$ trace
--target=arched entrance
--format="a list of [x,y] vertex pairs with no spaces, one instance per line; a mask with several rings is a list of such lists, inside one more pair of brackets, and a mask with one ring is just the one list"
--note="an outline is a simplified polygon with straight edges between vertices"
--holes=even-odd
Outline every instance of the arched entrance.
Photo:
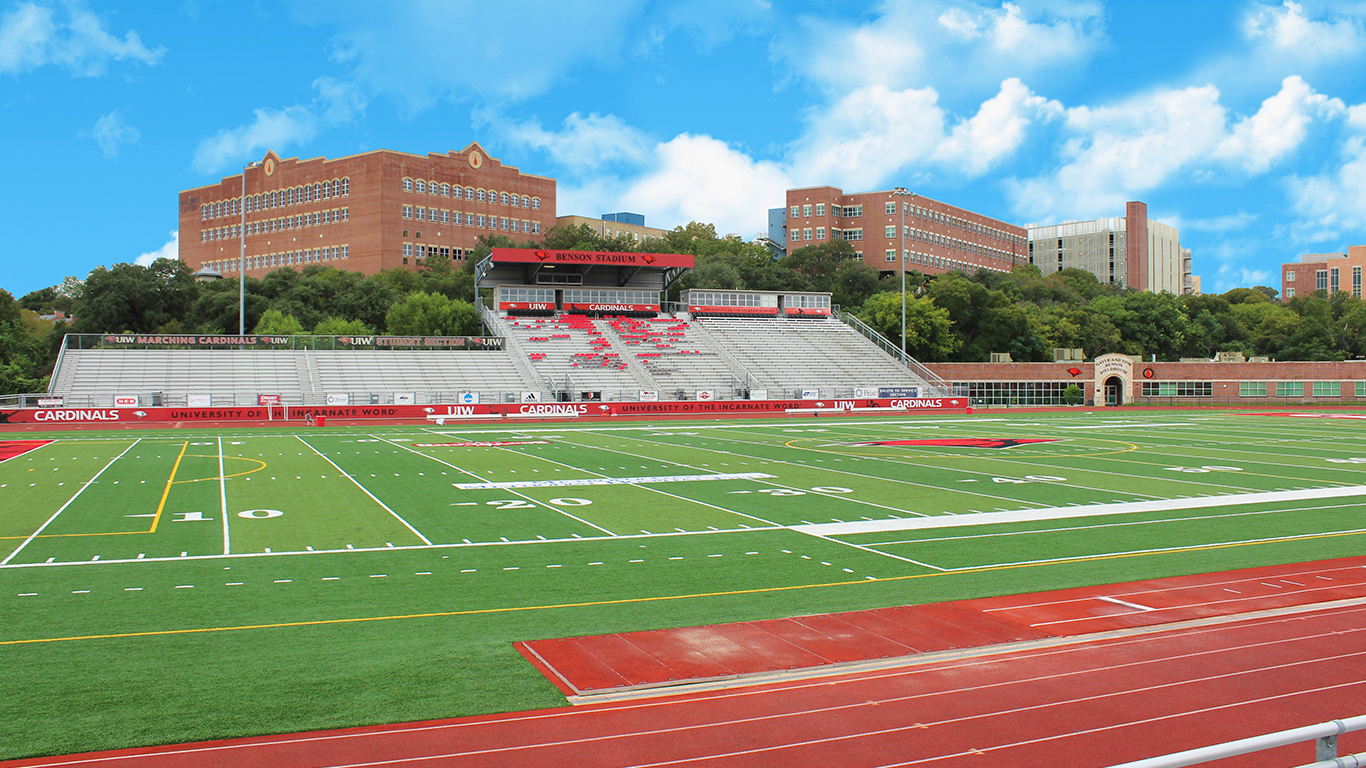
[[1104,393],[1104,404],[1107,406],[1115,406],[1123,404],[1123,380],[1118,376],[1111,376],[1104,381],[1103,391]]
[[1134,357],[1118,354],[1108,354],[1095,359],[1093,387],[1096,405],[1117,406],[1126,405],[1132,402]]

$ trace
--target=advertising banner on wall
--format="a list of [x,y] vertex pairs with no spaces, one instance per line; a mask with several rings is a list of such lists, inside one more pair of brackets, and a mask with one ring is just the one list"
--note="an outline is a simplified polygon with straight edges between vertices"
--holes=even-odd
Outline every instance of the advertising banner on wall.
[[211,406],[211,395],[191,394],[186,397],[187,406],[193,408],[203,408]]
[[394,405],[415,405],[415,393],[409,392],[396,392],[394,395]]
[[536,391],[523,391],[519,400],[523,403],[539,403],[541,400],[540,392]]
[[112,401],[115,408],[136,408],[139,402],[138,395],[115,395]]
[[326,404],[329,406],[344,406],[350,404],[350,394],[326,394]]
[[713,390],[697,390],[695,395],[697,400],[701,402],[706,402],[715,400],[715,394]]
[[475,404],[479,403],[479,393],[466,391],[458,393],[457,398],[457,402],[461,404]]
[[659,401],[659,392],[654,390],[639,390],[638,400],[642,402],[655,402]]
[[281,404],[282,400],[281,395],[277,394],[258,394],[258,406],[277,406]]
[[800,399],[805,400],[816,400],[820,398],[820,394],[818,389],[806,388],[802,388],[799,393]]
[[[423,419],[441,415],[457,421],[461,416],[485,416],[489,414],[503,414],[510,418],[554,418],[558,416],[594,417],[624,415],[697,416],[754,413],[780,414],[790,409],[811,410],[811,401],[788,400],[732,400],[647,402],[637,401],[596,404],[576,403],[541,403],[537,400],[506,404],[418,406],[373,405],[301,406],[289,408],[290,421],[300,421],[309,414],[338,420],[401,419]],[[266,420],[271,417],[266,406],[187,408],[93,408],[89,409],[51,408],[0,410],[0,424],[88,424],[184,421],[195,422]],[[964,408],[968,403],[967,398],[863,399],[827,400],[825,410],[834,411],[873,407],[888,407],[919,411]]]
[[880,394],[876,387],[853,387],[853,396],[856,398],[877,398]]
[[899,386],[897,387],[879,387],[877,391],[878,398],[917,398],[919,395],[919,388],[914,386]]

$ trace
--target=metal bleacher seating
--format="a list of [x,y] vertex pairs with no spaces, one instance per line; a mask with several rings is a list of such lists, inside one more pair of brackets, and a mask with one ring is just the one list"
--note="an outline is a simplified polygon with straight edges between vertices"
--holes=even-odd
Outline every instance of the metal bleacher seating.
[[652,383],[637,367],[631,365],[626,350],[604,332],[600,322],[583,315],[562,314],[550,317],[516,317],[496,318],[497,328],[506,338],[508,351],[526,360],[547,389],[577,394],[590,391],[601,392],[604,399],[634,399],[639,390],[655,389]]
[[706,318],[695,321],[700,341],[704,337],[736,358],[772,397],[790,396],[799,389],[819,389],[822,397],[850,396],[854,387],[916,386],[924,392],[929,390],[928,383],[846,324],[837,320],[815,320]]
[[504,399],[506,393],[542,388],[526,378],[505,353],[489,351],[403,350],[318,350],[66,349],[50,391],[73,405],[108,407],[115,395],[138,396],[149,406],[155,399],[168,406],[184,406],[189,395],[209,395],[213,406],[255,405],[259,394],[280,394],[286,403],[310,405],[324,404],[328,394],[350,394],[353,403],[392,402],[394,392],[414,392],[418,403],[455,401],[459,392],[476,392],[485,403]]

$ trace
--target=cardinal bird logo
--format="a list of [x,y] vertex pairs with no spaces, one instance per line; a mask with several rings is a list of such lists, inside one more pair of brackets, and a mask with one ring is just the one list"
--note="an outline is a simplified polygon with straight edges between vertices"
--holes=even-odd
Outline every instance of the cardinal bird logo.
[[657,260],[656,257],[651,256],[647,255],[644,255],[640,258],[647,264],[652,265]]
[[1084,371],[1076,367],[1073,367],[1066,370],[1071,376],[1075,377],[1079,375]]
[[1029,444],[1052,442],[1057,438],[942,438],[934,439],[891,440],[849,443],[846,445],[858,447],[876,446],[901,447],[963,447],[1000,449]]
[[550,254],[544,251],[535,251],[534,256],[540,261],[544,261],[550,258]]

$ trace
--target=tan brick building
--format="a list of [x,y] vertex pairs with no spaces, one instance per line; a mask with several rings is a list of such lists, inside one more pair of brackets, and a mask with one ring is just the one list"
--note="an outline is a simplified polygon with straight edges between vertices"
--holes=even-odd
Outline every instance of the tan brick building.
[[905,270],[934,274],[957,270],[974,273],[979,267],[1008,273],[1017,264],[1026,262],[1026,229],[913,193],[899,194],[887,191],[846,194],[836,187],[820,186],[786,190],[785,251],[789,253],[808,245],[818,245],[839,237],[848,241],[868,266],[883,273],[899,273],[897,253],[904,248]]
[[1319,290],[1329,292],[1349,292],[1358,299],[1363,297],[1363,270],[1366,266],[1366,245],[1348,247],[1347,254],[1333,253],[1309,254],[1301,256],[1301,261],[1282,265],[1282,286],[1281,295],[1283,302],[1298,296],[1309,295]]
[[414,269],[430,255],[462,260],[480,235],[506,235],[517,241],[541,237],[555,222],[556,180],[524,173],[489,156],[476,142],[455,153],[418,155],[382,150],[340,158],[282,159],[273,151],[238,175],[225,177],[220,183],[183,191],[179,194],[180,258],[193,269],[207,268],[235,277],[245,221],[247,275],[261,277],[274,269],[322,264],[367,274],[394,268]]

